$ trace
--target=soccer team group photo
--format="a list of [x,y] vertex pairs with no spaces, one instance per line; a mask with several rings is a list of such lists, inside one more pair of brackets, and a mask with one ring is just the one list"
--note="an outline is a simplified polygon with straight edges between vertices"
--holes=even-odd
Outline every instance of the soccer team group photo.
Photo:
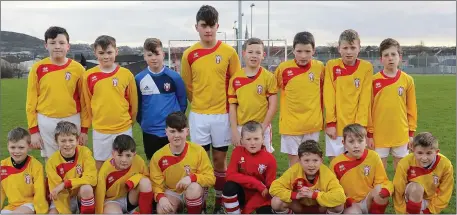
[[[136,74],[115,62],[120,50],[114,35],[99,35],[91,46],[99,65],[87,69],[79,62],[67,56],[72,35],[64,26],[50,26],[44,33],[44,46],[50,55],[33,64],[28,75],[24,112],[28,124],[15,124],[4,140],[8,150],[1,163],[1,213],[46,214],[175,214],[179,213],[198,214],[322,214],[328,213],[347,214],[439,214],[449,207],[455,207],[454,151],[439,150],[443,143],[435,133],[418,128],[418,121],[426,112],[419,112],[415,78],[401,69],[403,54],[402,47],[396,39],[387,37],[378,42],[382,70],[376,71],[372,63],[359,57],[363,36],[357,32],[357,26],[335,34],[339,56],[325,62],[315,59],[317,37],[310,31],[295,32],[292,46],[293,60],[284,59],[272,72],[261,65],[266,55],[266,45],[261,38],[251,37],[243,41],[241,54],[230,45],[216,37],[219,27],[219,10],[209,5],[202,5],[193,18],[200,39],[183,52],[179,72],[166,65],[164,43],[158,38],[144,38],[143,55],[147,66]],[[134,135],[134,126],[139,126],[142,137]],[[31,151],[39,151],[41,157],[32,156]],[[388,169],[394,170],[389,178]]]

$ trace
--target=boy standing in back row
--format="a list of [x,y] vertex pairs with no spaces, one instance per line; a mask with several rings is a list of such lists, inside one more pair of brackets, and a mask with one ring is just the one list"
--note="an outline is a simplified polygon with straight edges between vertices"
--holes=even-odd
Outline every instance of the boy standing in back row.
[[339,38],[339,51],[341,58],[330,60],[326,63],[324,85],[324,100],[326,126],[326,155],[330,160],[344,152],[343,138],[342,137],[344,127],[350,124],[356,123],[366,127],[368,123],[368,118],[371,99],[371,91],[373,71],[373,67],[371,63],[365,60],[358,59],[358,55],[360,51],[360,38],[356,31],[350,29],[342,32]]
[[215,213],[221,209],[221,200],[222,190],[224,186],[226,173],[226,155],[231,139],[231,134],[229,116],[228,111],[229,105],[227,97],[227,90],[229,81],[233,74],[241,68],[240,62],[237,54],[234,48],[220,41],[216,40],[216,33],[219,27],[218,20],[218,12],[214,7],[207,5],[203,5],[199,10],[196,16],[196,23],[195,28],[199,33],[200,41],[186,50],[183,54],[181,65],[181,75],[186,86],[187,94],[188,98],[191,103],[191,111],[189,115],[190,138],[192,142],[202,145],[208,153],[212,144],[212,153],[214,172],[216,177],[215,192],[216,190]]

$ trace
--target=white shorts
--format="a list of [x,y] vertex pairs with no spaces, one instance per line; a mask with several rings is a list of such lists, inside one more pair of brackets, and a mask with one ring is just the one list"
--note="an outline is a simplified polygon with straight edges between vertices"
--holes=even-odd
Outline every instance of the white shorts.
[[[269,124],[265,130],[264,135],[264,145],[269,153],[273,153],[274,152],[274,148],[272,144],[272,134],[271,123],[270,126]],[[242,126],[238,126],[237,128],[241,136],[241,132]]]
[[[79,204],[80,204],[77,196],[73,196],[72,198],[71,196],[70,203],[70,209],[73,215],[74,214],[79,214]],[[50,209],[56,208],[56,207],[53,201],[52,201],[49,208]]]
[[345,152],[345,150],[342,140],[343,142],[343,138],[342,136],[338,136],[335,140],[331,139],[326,133],[325,135],[326,151],[325,155],[328,156],[337,156]]
[[[21,207],[26,207],[30,209],[34,212],[35,211],[33,203],[26,203],[20,206]],[[4,210],[6,209],[2,210],[1,211],[0,213],[2,214],[6,214],[13,213],[13,211],[9,210]]]
[[166,189],[165,192],[165,196],[172,196],[180,200],[181,204],[184,205],[185,205],[185,200],[183,192],[182,194],[179,194],[179,193],[169,190],[170,189]]
[[73,123],[77,125],[78,131],[80,131],[81,122],[79,113],[76,114],[68,117],[62,118],[54,118],[48,117],[39,113],[37,115],[37,121],[41,136],[43,141],[43,146],[41,150],[41,156],[44,157],[50,157],[55,151],[59,150],[57,144],[55,140],[55,130],[58,122],[63,121],[68,121]]
[[131,214],[136,210],[134,209],[133,209],[130,211],[129,212],[127,207],[128,205],[127,200],[128,202],[127,196],[112,200],[106,200],[104,203],[105,206],[108,203],[117,203],[120,207],[123,213],[126,214],[126,213]]
[[281,135],[281,151],[282,153],[286,153],[290,155],[298,155],[298,148],[301,143],[307,140],[316,140],[314,141],[318,142],[320,133],[319,131],[313,133],[301,135]]
[[409,144],[406,144],[401,146],[388,148],[376,148],[375,150],[379,155],[382,158],[386,158],[390,155],[388,154],[391,153],[393,157],[400,158],[402,158],[408,155],[409,154],[408,145]]
[[116,134],[105,134],[98,132],[94,129],[93,130],[93,147],[94,157],[96,161],[104,161],[108,159],[111,155],[112,149],[112,145],[114,140],[118,135],[125,134],[133,137],[132,131],[132,127],[129,128],[129,129],[123,132]]
[[362,212],[362,214],[369,214],[367,202],[367,198],[365,197],[364,199],[359,202],[356,203],[352,203],[358,205],[360,208]]
[[218,148],[231,145],[231,131],[230,127],[229,114],[203,114],[195,113],[191,111],[189,115],[189,121],[190,137],[191,141],[198,144],[203,146],[207,145],[211,143],[213,147]]

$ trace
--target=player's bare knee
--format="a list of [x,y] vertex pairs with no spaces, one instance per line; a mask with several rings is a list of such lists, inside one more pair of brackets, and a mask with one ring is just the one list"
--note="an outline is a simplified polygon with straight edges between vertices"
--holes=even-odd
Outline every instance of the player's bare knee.
[[278,197],[276,197],[276,196],[272,198],[271,202],[271,206],[273,210],[278,211],[283,211],[287,209],[288,208],[288,204],[284,202]]
[[343,212],[345,214],[362,214],[362,212],[360,208],[356,206],[352,205],[354,206],[348,207],[350,208],[345,208]]
[[186,198],[193,199],[195,199],[201,197],[203,194],[203,189],[198,183],[192,182],[187,188],[185,192]]
[[339,205],[335,207],[327,208],[327,213],[335,214],[339,214],[343,213],[344,209],[344,204],[340,204],[342,205]]
[[406,190],[405,191],[406,195],[408,199],[414,202],[418,202],[422,201],[424,192],[424,188],[418,183],[414,182],[410,182],[408,185]]
[[104,208],[103,213],[106,214],[122,214],[122,210],[120,206],[116,203],[108,203],[104,205]]
[[87,185],[82,185],[79,189],[79,194],[81,198],[86,199],[94,197],[94,191],[92,187],[93,186]]
[[138,186],[138,190],[141,192],[148,192],[152,191],[152,187],[151,182],[149,178],[144,178],[146,177],[142,178],[139,182]]

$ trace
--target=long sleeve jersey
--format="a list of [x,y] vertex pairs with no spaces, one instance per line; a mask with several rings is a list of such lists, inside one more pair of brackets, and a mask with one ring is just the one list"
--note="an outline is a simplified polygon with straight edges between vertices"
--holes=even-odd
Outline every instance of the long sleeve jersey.
[[276,160],[272,154],[266,151],[265,147],[263,145],[262,148],[259,152],[252,154],[243,147],[236,147],[232,152],[229,165],[227,171],[226,181],[232,181],[241,185],[244,189],[246,203],[241,213],[249,214],[259,207],[271,204],[271,197],[265,198],[260,195],[264,189],[269,189],[272,183],[276,178],[277,165]]
[[237,121],[238,125],[242,125],[249,121],[253,120],[262,123],[266,116],[269,106],[268,96],[277,94],[277,87],[276,80],[273,74],[265,69],[260,67],[257,73],[254,77],[247,77],[243,68],[235,73],[230,80],[228,93],[229,103],[238,105],[237,110]]
[[393,202],[397,214],[406,214],[406,204],[404,196],[406,187],[409,182],[415,182],[420,184],[424,189],[423,199],[428,200],[429,204],[428,208],[432,214],[439,214],[443,209],[447,208],[454,189],[454,175],[452,163],[448,158],[441,154],[437,154],[434,164],[428,169],[422,167],[417,163],[413,153],[412,153],[401,159],[397,166],[393,182],[394,188]]
[[279,198],[284,202],[289,203],[293,200],[297,200],[297,195],[300,189],[304,187],[307,187],[315,191],[314,192],[312,199],[306,198],[299,199],[301,203],[307,206],[319,205],[325,207],[335,207],[344,204],[346,200],[346,197],[343,188],[336,177],[328,167],[323,164],[321,165],[319,170],[314,179],[314,183],[309,182],[300,163],[296,163],[285,172],[284,172],[282,176],[273,182],[269,190],[270,194]]
[[[0,209],[10,210],[12,211],[24,204],[29,203],[33,203],[36,214],[43,214],[48,212],[49,205],[46,199],[46,195],[43,166],[38,160],[31,156],[28,156],[25,164],[22,168],[18,169],[13,166],[12,160],[11,156],[1,161],[0,175],[1,185]],[[5,199],[8,199],[8,204],[4,208],[3,206]]]
[[191,108],[193,112],[201,114],[223,114],[228,113],[229,104],[228,101],[227,93],[230,77],[241,68],[241,65],[237,54],[234,48],[227,44],[219,40],[216,45],[210,49],[206,49],[198,42],[184,51],[181,63],[181,76],[186,86],[187,96],[191,104]]
[[100,67],[95,67],[87,71],[83,77],[83,94],[86,106],[91,118],[93,129],[101,133],[110,134],[120,133],[126,130],[132,126],[136,118],[138,107],[138,101],[136,85],[134,77],[130,70],[119,66],[113,72],[107,73],[100,71]]
[[374,143],[377,148],[382,148],[397,147],[405,144],[409,142],[409,137],[413,137],[417,127],[417,108],[414,81],[412,77],[402,71],[398,70],[396,76],[391,78],[385,75],[383,71],[381,71],[373,76],[373,82],[372,87],[373,91],[372,96],[371,114],[369,115],[368,136],[374,138]]
[[190,142],[186,142],[185,148],[181,154],[177,156],[172,153],[168,144],[156,152],[153,156],[150,162],[150,178],[152,182],[153,192],[154,192],[156,201],[158,202],[160,198],[164,196],[165,190],[170,190],[179,193],[183,192],[183,190],[177,190],[176,185],[183,177],[188,176],[192,179],[190,180],[199,184],[203,187],[212,187],[215,183],[214,171],[208,156],[203,147],[197,144]]
[[353,66],[344,65],[343,60],[340,58],[328,61],[325,68],[324,89],[324,104],[327,127],[336,127],[338,137],[342,135],[344,127],[355,122],[366,127],[368,123],[369,112],[371,100],[373,68],[372,64],[366,60],[358,59],[356,60],[356,64]]
[[170,113],[178,111],[186,112],[187,106],[186,88],[182,79],[178,73],[164,66],[161,72],[157,73],[152,73],[148,67],[135,76],[135,80],[138,93],[138,108],[137,121],[140,125],[143,131],[143,132],[161,137],[166,136],[165,131],[166,126],[165,119]]
[[128,194],[128,186],[132,186],[134,189],[139,183],[142,178],[149,178],[149,172],[144,160],[137,154],[136,154],[133,159],[130,167],[124,170],[117,170],[114,163],[114,158],[111,158],[105,161],[99,171],[98,178],[97,186],[95,192],[96,214],[103,214],[104,206],[104,201],[114,200],[119,198],[124,197]]
[[287,135],[301,135],[316,132],[322,130],[323,126],[322,95],[324,72],[324,66],[322,62],[317,60],[313,60],[304,66],[300,66],[293,60],[289,60],[280,64],[275,71],[278,87],[281,92],[279,110],[280,114],[279,119],[279,133]]
[[89,185],[93,187],[97,185],[97,172],[94,158],[93,158],[91,150],[85,146],[77,146],[75,150],[75,156],[74,161],[67,162],[60,152],[61,151],[56,151],[48,160],[46,163],[46,171],[48,180],[49,190],[51,191],[60,184],[64,182],[65,189],[60,192],[57,199],[53,201],[59,213],[72,214],[70,200],[71,202],[71,197],[79,195],[79,188],[83,185]]
[[[393,192],[393,184],[388,178],[380,157],[375,151],[366,149],[361,158],[357,159],[348,157],[346,154],[342,154],[334,158],[331,162],[329,167],[337,177],[344,190],[347,197],[353,199],[357,202],[363,200],[376,185],[381,185],[382,188],[386,188],[391,195]],[[357,185],[353,184],[357,181]]]
[[[37,118],[37,112],[48,117],[57,118],[62,118],[71,116],[78,113],[81,113],[81,121],[87,122],[88,117],[82,96],[82,77],[85,70],[83,66],[70,58],[65,65],[58,65],[52,64],[50,58],[48,57],[34,63],[30,71],[28,78],[26,105],[26,113],[29,131],[33,134],[39,132]],[[82,129],[83,132],[87,132],[87,130]]]

